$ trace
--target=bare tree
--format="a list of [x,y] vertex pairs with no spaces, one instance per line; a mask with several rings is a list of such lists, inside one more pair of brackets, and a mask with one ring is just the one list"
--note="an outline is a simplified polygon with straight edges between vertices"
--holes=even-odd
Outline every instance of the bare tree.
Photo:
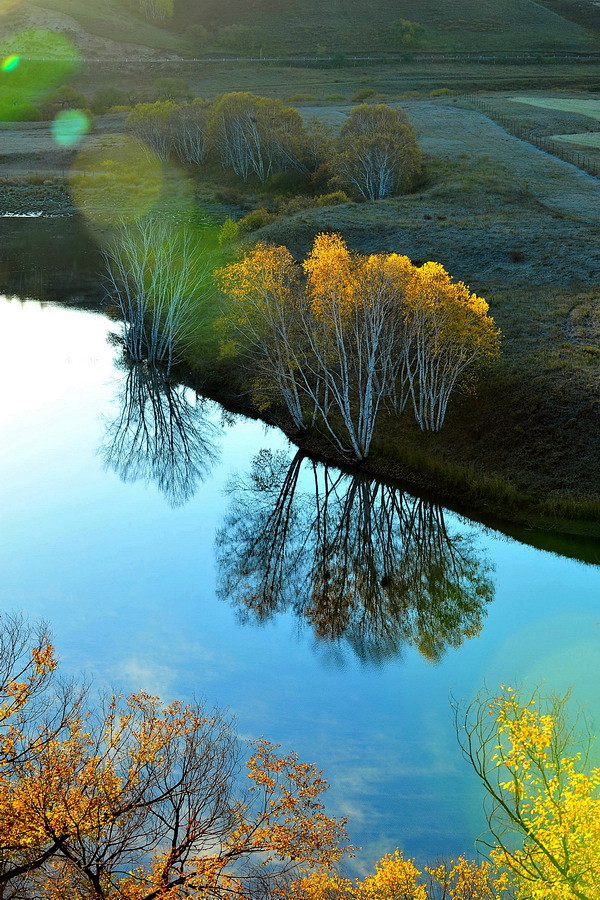
[[217,537],[220,595],[238,609],[243,621],[263,622],[290,609],[311,627],[319,638],[332,647],[345,640],[363,661],[378,661],[396,656],[406,644],[415,646],[430,660],[438,661],[449,647],[456,647],[480,630],[493,590],[487,560],[478,558],[470,539],[449,531],[441,507],[412,497],[397,488],[305,461],[300,451],[289,462],[282,453],[263,451],[255,459],[248,477],[238,477],[229,484],[231,502],[224,524]]
[[384,104],[374,105],[363,104],[352,109],[349,117],[342,127],[339,144],[339,153],[332,159],[332,167],[339,181],[354,188],[360,196],[368,200],[376,200],[407,190],[415,183],[421,168],[421,156],[414,133],[404,113],[400,110],[395,110]]
[[155,483],[173,507],[181,506],[194,495],[197,484],[207,477],[218,456],[215,444],[217,428],[207,415],[203,401],[196,396],[191,400],[192,391],[179,384],[173,384],[167,372],[144,361],[127,363],[127,369],[117,400],[119,408],[116,416],[106,423],[106,433],[100,452],[106,466],[114,470],[124,482],[133,482],[139,480]]
[[131,359],[136,362],[146,359],[151,363],[162,364],[168,369],[179,360],[193,330],[204,319],[206,303],[212,294],[209,277],[212,269],[210,258],[197,237],[186,226],[178,227],[164,220],[146,219],[121,228],[112,246],[106,253],[107,269],[112,296],[119,306],[124,322],[124,344]]

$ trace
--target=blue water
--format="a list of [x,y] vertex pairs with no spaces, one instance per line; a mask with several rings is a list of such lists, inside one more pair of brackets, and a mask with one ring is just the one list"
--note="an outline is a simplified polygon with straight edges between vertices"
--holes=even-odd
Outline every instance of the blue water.
[[[219,406],[197,400],[190,390],[178,394],[206,425],[212,447],[212,471],[196,481],[196,493],[180,505],[149,476],[126,482],[106,461],[106,436],[116,416],[126,373],[115,365],[120,351],[106,336],[119,327],[97,314],[12,299],[0,303],[0,517],[0,609],[20,610],[49,622],[63,671],[72,676],[92,676],[96,685],[126,691],[142,688],[169,698],[198,696],[235,712],[240,734],[246,738],[267,737],[322,767],[331,784],[329,811],[349,816],[350,839],[363,848],[353,865],[361,870],[398,845],[424,863],[436,856],[473,852],[473,842],[484,827],[481,788],[460,756],[452,724],[450,697],[469,698],[484,687],[525,681],[573,691],[573,699],[600,721],[600,569],[524,545],[447,513],[446,522],[453,534],[471,535],[473,553],[489,570],[495,598],[486,605],[481,632],[432,662],[409,643],[399,653],[376,661],[360,660],[346,640],[334,645],[318,639],[311,625],[287,608],[259,627],[240,622],[238,611],[216,592],[215,537],[231,509],[232,495],[225,490],[234,472],[244,478],[260,449],[294,451],[277,431],[241,418],[224,422]],[[309,490],[309,469],[300,477],[304,490]]]

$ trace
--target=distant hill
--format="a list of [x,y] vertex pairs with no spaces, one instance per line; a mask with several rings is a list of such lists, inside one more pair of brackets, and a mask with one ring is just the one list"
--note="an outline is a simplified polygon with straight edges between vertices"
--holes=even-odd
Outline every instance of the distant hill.
[[[272,53],[341,53],[354,51],[428,48],[434,50],[465,51],[490,50],[573,50],[600,49],[600,20],[597,5],[589,0],[426,0],[253,0],[175,0],[175,15],[170,22],[163,24],[149,22],[135,12],[134,0],[37,0],[35,7],[23,0],[12,16],[35,18],[35,9],[53,11],[72,17],[83,31],[100,38],[189,55],[235,44],[237,25],[237,48]],[[416,42],[403,44],[387,30],[399,18],[421,25]],[[4,31],[11,21],[4,16]]]

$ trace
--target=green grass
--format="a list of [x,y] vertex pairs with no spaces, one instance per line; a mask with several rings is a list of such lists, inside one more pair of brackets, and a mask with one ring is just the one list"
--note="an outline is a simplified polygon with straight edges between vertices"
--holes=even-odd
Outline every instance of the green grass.
[[[119,0],[56,0],[44,0],[39,6],[44,9],[55,11],[72,17],[90,34],[109,39],[119,43],[133,43],[157,49],[176,52],[182,43],[182,39],[156,24],[137,16]],[[26,2],[22,5],[27,6]]]
[[335,53],[369,49],[394,49],[384,33],[393,20],[403,18],[420,23],[425,27],[426,47],[443,50],[521,50],[593,49],[596,43],[593,34],[579,24],[570,21],[532,0],[406,0],[393,6],[386,0],[372,0],[368,4],[357,0],[329,0],[328,4],[315,0],[190,0],[178,4],[175,18],[167,28],[160,28],[137,17],[116,0],[94,0],[93,4],[80,0],[41,0],[40,6],[66,13],[76,19],[90,32],[113,40],[139,43],[150,47],[191,52],[189,26],[202,24],[210,32],[230,24],[246,25],[255,29],[264,52],[314,53],[318,51]]
[[557,134],[549,136],[551,140],[557,140],[575,144],[581,146],[586,146],[596,148],[600,148],[600,132],[593,133],[587,132],[582,133],[568,134]]
[[600,120],[600,99],[576,98],[557,98],[545,96],[529,97],[520,96],[508,98],[513,102],[526,104],[546,109],[557,110],[569,113],[586,116],[595,120]]

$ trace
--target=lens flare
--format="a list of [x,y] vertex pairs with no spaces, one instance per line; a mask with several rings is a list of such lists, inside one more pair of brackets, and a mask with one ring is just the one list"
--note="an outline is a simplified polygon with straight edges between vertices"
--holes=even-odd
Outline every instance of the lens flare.
[[66,82],[79,66],[81,59],[79,52],[70,40],[62,35],[48,30],[27,29],[9,35],[0,40],[0,74],[10,73],[10,78],[3,79],[0,95],[0,121],[15,121],[39,118],[39,103],[57,86]]
[[75,109],[68,109],[57,114],[52,124],[52,134],[55,141],[61,148],[72,148],[78,145],[88,132],[90,127],[90,123],[87,116],[83,111]]
[[0,66],[1,71],[6,72],[10,72],[17,68],[21,60],[20,56],[16,54],[12,54],[4,58]]
[[162,168],[158,159],[138,140],[128,135],[114,134],[90,139],[78,152],[73,163],[70,178],[71,193],[75,204],[90,222],[100,225],[110,225],[133,222],[147,214],[160,197],[163,179]]

